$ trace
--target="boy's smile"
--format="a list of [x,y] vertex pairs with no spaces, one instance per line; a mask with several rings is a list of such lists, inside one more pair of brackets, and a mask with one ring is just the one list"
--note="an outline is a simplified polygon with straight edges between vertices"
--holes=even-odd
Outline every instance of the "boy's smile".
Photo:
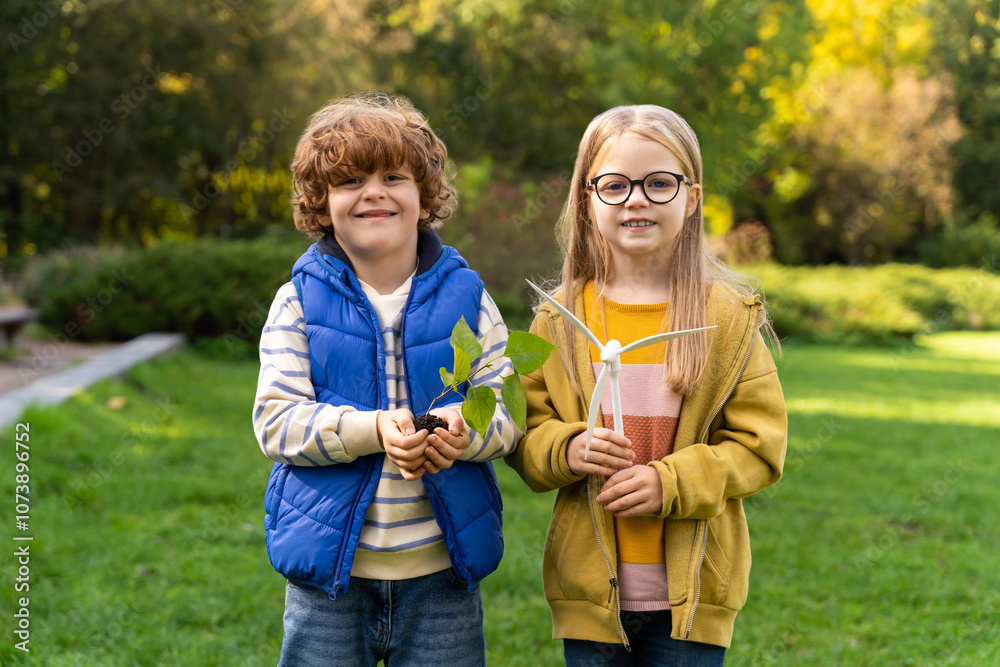
[[371,174],[351,171],[328,188],[328,216],[322,224],[331,226],[339,244],[354,264],[358,277],[368,283],[384,274],[388,268],[406,268],[408,277],[415,266],[419,219],[430,215],[421,207],[419,186],[408,168],[400,167],[395,169],[379,171]]
[[383,209],[372,209],[358,214],[357,216],[365,219],[380,220],[387,219],[396,214],[394,211]]

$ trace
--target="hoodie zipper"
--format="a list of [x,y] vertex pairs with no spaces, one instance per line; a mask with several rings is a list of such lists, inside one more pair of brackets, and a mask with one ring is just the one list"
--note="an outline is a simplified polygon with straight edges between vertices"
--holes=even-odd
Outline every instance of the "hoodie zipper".
[[[703,541],[699,562],[696,574],[696,591],[685,638],[689,637],[694,623],[694,616],[700,601],[701,569],[706,555],[709,525],[709,521],[705,519]],[[756,341],[756,336],[753,334],[747,354],[739,371],[731,387],[706,424],[699,442],[704,442],[711,424],[722,409],[736,388],[748,363]],[[762,317],[762,312],[758,316],[757,325],[753,328],[754,333],[760,325]]]
[[596,516],[593,504],[590,480],[588,475],[587,484],[587,489],[588,505],[591,513],[592,525],[597,543],[598,549],[605,561],[610,577],[609,581],[610,585],[608,603],[610,603],[613,596],[615,600],[616,613],[615,617],[622,642],[627,651],[631,653],[631,647],[621,621],[621,612],[620,597],[617,593],[618,583],[614,569],[603,547],[599,536]]
[[[614,596],[616,608],[616,621],[623,644],[627,651],[631,653],[631,647],[621,621],[621,615],[620,598],[617,594],[618,582],[614,569],[603,547],[599,534],[592,496],[592,492],[589,475],[586,481],[588,504],[592,521],[592,526],[599,551],[605,561],[610,576],[609,581],[610,585],[608,603],[609,604]],[[549,321],[554,341],[558,341],[557,333],[554,319],[550,314]],[[565,371],[569,374],[565,359],[560,349],[560,358]]]
[[[352,534],[355,521],[354,517],[363,495],[363,493],[358,493],[352,504],[347,526],[345,532],[345,538],[339,553],[335,569],[337,579],[334,585],[332,593],[327,596],[334,601],[343,590],[343,582],[342,571],[343,563],[346,557],[347,548],[346,548]],[[370,483],[374,469],[374,461],[370,461],[366,472],[364,485],[365,487]]]

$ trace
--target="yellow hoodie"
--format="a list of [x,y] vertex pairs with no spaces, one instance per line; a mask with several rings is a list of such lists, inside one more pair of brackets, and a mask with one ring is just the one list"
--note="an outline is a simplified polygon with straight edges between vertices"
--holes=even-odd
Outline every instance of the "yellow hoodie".
[[[673,454],[649,464],[659,471],[663,492],[662,517],[665,521],[665,551],[674,638],[730,647],[736,614],[746,602],[751,558],[747,525],[741,500],[774,483],[781,477],[787,438],[787,415],[775,365],[758,329],[763,311],[759,297],[746,298],[718,282],[709,296],[707,324],[719,327],[708,331],[709,358],[701,387],[682,401]],[[544,551],[543,569],[544,589],[553,615],[553,637],[628,644],[627,633],[620,623],[614,517],[594,501],[604,482],[604,477],[574,475],[565,460],[568,440],[586,430],[587,411],[595,386],[587,339],[575,332],[575,360],[565,358],[565,333],[561,315],[545,303],[532,322],[531,332],[561,346],[538,371],[522,378],[528,403],[527,432],[518,449],[506,459],[535,492],[559,489]],[[574,312],[583,320],[583,289],[577,289]],[[567,372],[572,367],[583,396],[573,394]]]

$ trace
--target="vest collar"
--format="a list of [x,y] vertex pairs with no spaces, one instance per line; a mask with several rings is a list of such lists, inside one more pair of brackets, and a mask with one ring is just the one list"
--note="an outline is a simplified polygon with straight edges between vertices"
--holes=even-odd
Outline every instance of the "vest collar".
[[[418,263],[415,275],[420,275],[431,269],[441,256],[443,249],[442,241],[432,229],[428,231],[418,231],[418,238],[417,251]],[[341,261],[355,273],[355,269],[351,261],[332,232],[327,234],[318,241],[318,248],[321,254],[330,256]]]

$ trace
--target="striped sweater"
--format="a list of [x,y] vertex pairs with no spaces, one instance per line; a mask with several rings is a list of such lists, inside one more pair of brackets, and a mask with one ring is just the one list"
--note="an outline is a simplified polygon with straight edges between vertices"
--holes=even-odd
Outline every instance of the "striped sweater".
[[[254,427],[263,453],[275,461],[300,466],[331,465],[382,451],[376,431],[376,411],[364,411],[317,402],[310,375],[309,355],[301,302],[292,283],[287,283],[278,290],[262,333],[260,347],[261,365],[254,411]],[[404,480],[398,468],[385,457],[376,494],[368,509],[351,576],[393,580],[420,576],[448,568],[451,564],[423,482]],[[473,385],[490,387],[498,396],[498,405],[491,424],[484,435],[476,433],[460,459],[481,462],[509,455],[521,435],[500,401],[502,378],[514,372],[506,358],[493,361],[506,345],[507,331],[496,305],[484,290],[476,332],[484,354],[473,362]],[[410,287],[409,280],[392,295],[382,295],[362,284],[379,317],[386,353],[385,368],[389,409],[408,409],[400,333],[402,314]],[[500,377],[488,370],[475,374],[489,361]]]
[[[664,371],[665,342],[626,353],[621,356],[620,390],[625,436],[630,438],[636,457],[633,464],[642,465],[664,458],[672,452],[683,397],[666,387]],[[615,527],[622,609],[630,611],[650,611],[670,608],[665,563],[663,519],[650,516],[615,518]],[[584,297],[586,324],[601,340],[616,339],[623,345],[660,332],[669,304],[620,304],[603,298],[595,305],[595,289],[592,281],[585,286]],[[613,421],[610,383],[606,383],[601,405],[604,426],[612,428]],[[603,369],[599,350],[591,344],[590,354],[595,376]]]

